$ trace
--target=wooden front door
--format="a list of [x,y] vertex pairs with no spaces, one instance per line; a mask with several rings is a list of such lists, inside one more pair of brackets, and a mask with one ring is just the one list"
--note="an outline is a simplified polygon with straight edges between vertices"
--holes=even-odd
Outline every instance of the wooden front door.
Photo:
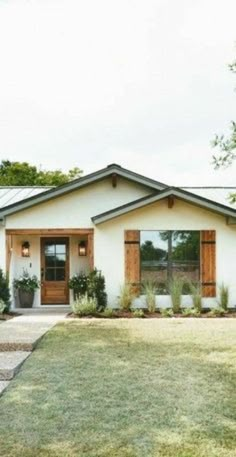
[[42,238],[41,241],[41,304],[69,304],[69,290],[68,286],[69,274],[69,238],[58,238]]

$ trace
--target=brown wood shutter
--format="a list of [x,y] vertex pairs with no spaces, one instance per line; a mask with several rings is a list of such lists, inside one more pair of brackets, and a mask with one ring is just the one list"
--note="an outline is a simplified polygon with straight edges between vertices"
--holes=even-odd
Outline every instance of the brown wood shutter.
[[216,297],[216,235],[215,230],[205,230],[201,232],[201,273],[202,293],[203,297]]
[[124,238],[125,246],[125,282],[134,285],[134,291],[137,292],[139,291],[140,281],[140,231],[136,230],[125,230]]

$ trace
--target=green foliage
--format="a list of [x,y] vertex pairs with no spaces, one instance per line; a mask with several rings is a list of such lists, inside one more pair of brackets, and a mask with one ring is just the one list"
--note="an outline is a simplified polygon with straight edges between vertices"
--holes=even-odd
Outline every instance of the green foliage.
[[[236,158],[236,122],[232,121],[230,127],[230,131],[229,135],[226,139],[224,135],[216,135],[212,143],[212,147],[219,147],[219,155],[213,155],[213,163],[216,169],[230,166]],[[229,65],[229,69],[236,75],[236,60],[231,64]],[[236,195],[232,195],[231,198],[232,201],[236,201]]]
[[96,298],[88,297],[88,296],[87,292],[85,295],[80,296],[73,302],[72,307],[73,313],[81,317],[84,316],[88,316],[92,315],[93,316],[97,314],[97,303]]
[[134,318],[144,318],[145,316],[145,314],[143,310],[141,309],[134,309],[133,311],[132,309],[132,314]]
[[31,275],[24,269],[23,272],[22,277],[21,275],[18,279],[16,278],[14,279],[13,284],[15,289],[20,289],[24,291],[33,291],[39,288],[40,284],[40,283],[36,275],[29,276]]
[[69,284],[69,288],[73,290],[75,297],[78,296],[87,294],[90,298],[96,298],[97,306],[97,310],[101,312],[106,308],[107,304],[107,295],[105,289],[105,278],[96,268],[88,274],[82,273],[74,275],[70,278]]
[[0,300],[0,314],[3,314],[4,310],[5,310],[6,306],[5,302],[1,299]]
[[148,309],[148,310],[150,313],[154,313],[156,309],[156,301],[157,285],[155,281],[147,280],[142,283],[142,290],[144,294],[146,297],[146,302]]
[[9,309],[10,305],[10,295],[9,284],[7,279],[2,270],[0,268],[0,299],[5,305],[5,311],[6,313]]
[[121,309],[126,311],[130,311],[132,304],[132,300],[133,300],[135,295],[134,294],[132,290],[132,286],[128,283],[126,283],[120,287],[119,305]]
[[102,312],[102,316],[106,318],[112,318],[114,315],[114,310],[111,308],[107,308]]
[[211,310],[208,314],[210,316],[214,316],[212,317],[217,316],[215,317],[219,316],[219,317],[224,315],[228,312],[225,309],[219,306],[220,307],[216,307]]
[[141,260],[144,261],[156,260],[161,261],[159,260],[164,260],[166,256],[166,251],[160,248],[158,248],[154,247],[153,242],[150,240],[146,240],[145,242],[141,244],[141,249],[140,247],[141,253]]
[[101,272],[99,271],[95,268],[94,270],[90,272],[88,276],[87,291],[89,297],[96,298],[97,306],[98,311],[104,311],[107,305],[107,295],[105,289],[105,279]]
[[39,169],[35,166],[31,165],[26,162],[12,162],[8,160],[2,160],[0,164],[0,186],[5,186],[56,186],[64,184],[72,180],[80,177],[82,173],[80,169],[76,167],[70,170],[67,174],[58,169],[51,171]]
[[194,285],[193,283],[189,283],[190,292],[192,299],[194,308],[197,312],[201,313],[202,311],[202,301],[201,286],[200,284]]
[[173,317],[174,314],[173,309],[165,308],[161,308],[160,311],[162,317]]
[[83,295],[87,292],[88,282],[88,275],[87,275],[84,273],[80,273],[72,276],[69,281],[69,288],[73,290],[75,295]]
[[183,284],[184,284],[183,280],[178,278],[175,278],[171,280],[169,284],[169,291],[171,296],[172,302],[172,306],[174,314],[175,313],[179,313],[181,310],[181,297],[183,289]]
[[195,308],[185,308],[183,309],[182,310],[182,314],[187,317],[196,316],[196,317],[201,315],[201,313]]
[[226,311],[228,309],[229,293],[229,287],[227,286],[222,282],[219,287],[220,305],[220,307],[224,309]]

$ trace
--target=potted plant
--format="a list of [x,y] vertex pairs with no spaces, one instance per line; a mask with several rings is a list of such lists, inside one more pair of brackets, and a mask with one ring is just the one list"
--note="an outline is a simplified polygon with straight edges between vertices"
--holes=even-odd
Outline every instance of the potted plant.
[[80,272],[82,273],[76,274],[75,274],[70,278],[69,283],[69,287],[73,292],[73,297],[75,301],[80,295],[85,295],[85,294],[87,291],[88,280],[88,276],[84,273]]
[[23,272],[22,276],[16,279],[14,279],[13,284],[15,289],[18,290],[19,301],[21,307],[28,308],[32,307],[34,299],[35,291],[35,290],[39,288],[40,284],[40,283],[36,275],[34,275],[30,276],[28,272],[24,269]]

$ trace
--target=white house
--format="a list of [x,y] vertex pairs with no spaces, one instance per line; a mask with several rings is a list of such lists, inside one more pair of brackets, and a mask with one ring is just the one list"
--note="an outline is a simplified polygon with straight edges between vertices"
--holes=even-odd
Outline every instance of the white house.
[[[71,275],[97,267],[105,276],[109,305],[116,307],[120,286],[126,281],[138,286],[143,279],[156,279],[159,289],[159,303],[168,305],[169,298],[165,291],[166,284],[170,278],[180,276],[195,282],[201,281],[205,306],[216,302],[217,287],[222,281],[230,287],[230,305],[236,307],[236,207],[229,203],[228,195],[236,189],[222,188],[178,188],[169,186],[125,169],[113,163],[106,168],[55,188],[0,188],[0,266],[9,275],[10,283],[26,269],[30,274],[36,274],[41,281],[41,287],[35,296],[34,307],[41,307],[69,304],[72,299],[68,286],[68,281]],[[12,309],[18,306],[14,291],[12,289]],[[29,250],[29,257],[24,257],[24,249]],[[85,256],[78,255],[85,251]],[[137,299],[137,304],[143,303]]]

